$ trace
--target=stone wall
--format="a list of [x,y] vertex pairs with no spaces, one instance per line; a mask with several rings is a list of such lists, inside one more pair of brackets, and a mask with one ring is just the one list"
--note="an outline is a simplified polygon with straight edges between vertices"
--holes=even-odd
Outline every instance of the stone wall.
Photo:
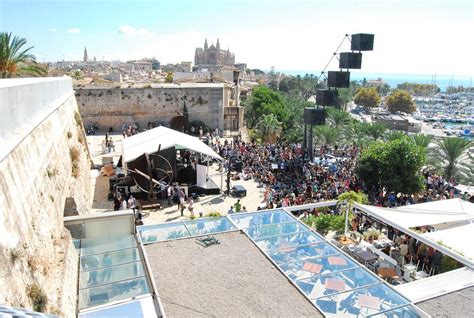
[[188,112],[189,120],[200,120],[213,129],[217,127],[222,131],[224,124],[224,116],[223,107],[228,104],[229,94],[224,84],[208,84],[185,83],[183,84],[154,84],[141,88],[121,88],[117,87],[101,88],[77,88],[75,93],[80,112],[85,125],[91,122],[97,122],[99,129],[103,130],[113,127],[114,131],[119,131],[123,123],[138,123],[140,128],[146,128],[148,122],[158,122],[164,125],[168,125],[171,118],[177,115],[177,112],[183,113],[185,104]]
[[[32,308],[34,303],[28,291],[34,285],[39,286],[48,299],[45,310],[67,317],[75,317],[77,294],[77,282],[78,258],[69,233],[63,226],[63,215],[66,198],[73,198],[77,206],[78,213],[86,213],[91,204],[90,173],[90,160],[80,117],[70,80],[69,96],[62,95],[52,102],[58,105],[39,105],[35,106],[53,108],[38,124],[23,131],[28,131],[4,158],[0,159],[0,304]],[[21,102],[14,96],[7,97],[9,90],[0,90],[1,100],[10,99],[9,107],[15,107],[15,103]],[[40,94],[55,95],[54,84],[49,89],[38,93],[38,100],[42,100]],[[25,84],[20,90],[26,94],[35,89]],[[58,85],[62,85],[69,79],[59,79]],[[28,102],[35,102],[34,98]]]

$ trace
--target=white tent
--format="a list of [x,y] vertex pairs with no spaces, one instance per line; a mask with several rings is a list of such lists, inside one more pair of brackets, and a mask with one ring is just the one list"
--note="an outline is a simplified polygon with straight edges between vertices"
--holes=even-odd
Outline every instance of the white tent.
[[133,160],[145,153],[152,153],[157,151],[160,146],[162,150],[174,147],[177,149],[187,149],[210,157],[221,161],[224,159],[196,137],[195,137],[161,126],[135,135],[122,140],[122,159],[125,163]]
[[466,257],[474,260],[474,246],[472,240],[473,235],[474,231],[474,223],[464,225],[460,226],[443,230],[426,233],[422,235],[434,241],[438,242],[438,244],[448,247],[452,250],[457,251],[461,253]]
[[[405,233],[453,258],[471,268],[474,268],[474,260],[472,252],[472,248],[469,243],[474,227],[469,223],[474,222],[474,204],[458,199],[451,199],[400,207],[393,209],[377,207],[354,203],[355,207],[382,222],[400,230]],[[425,225],[443,225],[438,227],[447,229],[429,233],[418,233],[410,228]]]
[[370,214],[377,218],[389,220],[405,228],[413,228],[413,227],[430,225],[434,226],[454,222],[469,222],[470,220],[474,220],[474,204],[457,198],[456,199],[442,200],[425,203],[404,206],[396,208],[385,208],[370,206],[365,206],[370,212]]

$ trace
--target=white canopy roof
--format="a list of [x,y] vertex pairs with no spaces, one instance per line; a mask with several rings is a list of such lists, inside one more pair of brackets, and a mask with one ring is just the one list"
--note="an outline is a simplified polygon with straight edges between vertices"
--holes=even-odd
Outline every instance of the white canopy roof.
[[[451,199],[400,207],[393,209],[376,207],[354,203],[354,206],[382,222],[392,226],[436,249],[473,269],[474,267],[473,247],[469,246],[474,228],[473,224],[468,224],[474,221],[474,204],[458,199]],[[438,225],[437,228],[448,228],[430,233],[418,233],[410,228],[422,225]]]
[[418,204],[399,207],[394,209],[371,206],[365,206],[375,218],[386,219],[398,224],[405,228],[410,228],[419,226],[432,225],[454,222],[474,220],[474,204],[457,198],[456,199],[442,200]]
[[224,160],[216,152],[197,138],[162,126],[156,128],[140,133],[122,140],[122,160],[125,162],[129,162],[139,157],[144,153],[152,153],[157,151],[160,145],[162,150],[174,147],[178,149],[186,149],[220,160]]
[[464,225],[460,226],[443,230],[426,233],[423,234],[423,236],[427,237],[441,245],[445,246],[450,249],[456,251],[461,252],[465,257],[469,258],[474,261],[474,246],[471,238],[473,237],[474,229],[474,223]]

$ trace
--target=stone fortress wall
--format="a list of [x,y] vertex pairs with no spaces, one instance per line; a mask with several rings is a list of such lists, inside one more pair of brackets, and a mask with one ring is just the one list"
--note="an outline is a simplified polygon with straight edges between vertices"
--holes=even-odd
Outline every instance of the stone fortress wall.
[[20,307],[32,308],[35,301],[31,292],[32,286],[38,286],[47,297],[46,312],[55,313],[63,317],[75,317],[77,300],[78,258],[69,231],[63,227],[63,218],[66,201],[75,203],[77,209],[69,209],[69,213],[86,213],[91,205],[90,172],[90,159],[81,120],[72,88],[71,78],[50,78],[48,79],[13,79],[0,81],[0,111],[7,116],[0,117],[0,149],[0,303]]
[[120,131],[122,124],[138,123],[140,129],[146,128],[148,122],[157,122],[167,126],[171,118],[184,111],[184,106],[186,105],[189,121],[200,120],[213,129],[217,127],[222,131],[224,127],[224,106],[229,104],[230,93],[222,83],[185,83],[183,84],[151,84],[140,88],[102,87],[75,88],[75,93],[80,112],[85,126],[92,122],[97,122],[99,129],[104,130],[112,127],[114,131]]

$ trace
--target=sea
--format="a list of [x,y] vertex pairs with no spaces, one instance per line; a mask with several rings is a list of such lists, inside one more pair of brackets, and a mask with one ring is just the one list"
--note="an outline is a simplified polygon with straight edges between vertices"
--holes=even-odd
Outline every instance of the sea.
[[[455,86],[472,87],[474,76],[464,75],[459,75],[451,74],[453,75],[435,74],[405,74],[383,73],[350,72],[351,80],[361,81],[365,78],[367,80],[375,80],[380,78],[392,88],[396,88],[398,84],[406,82],[424,84],[431,84],[434,82],[440,88],[442,92],[446,91],[446,88],[450,86]],[[309,71],[275,70],[285,74],[297,76],[298,75],[303,76],[306,74],[313,74],[317,76],[320,76],[320,71]]]

